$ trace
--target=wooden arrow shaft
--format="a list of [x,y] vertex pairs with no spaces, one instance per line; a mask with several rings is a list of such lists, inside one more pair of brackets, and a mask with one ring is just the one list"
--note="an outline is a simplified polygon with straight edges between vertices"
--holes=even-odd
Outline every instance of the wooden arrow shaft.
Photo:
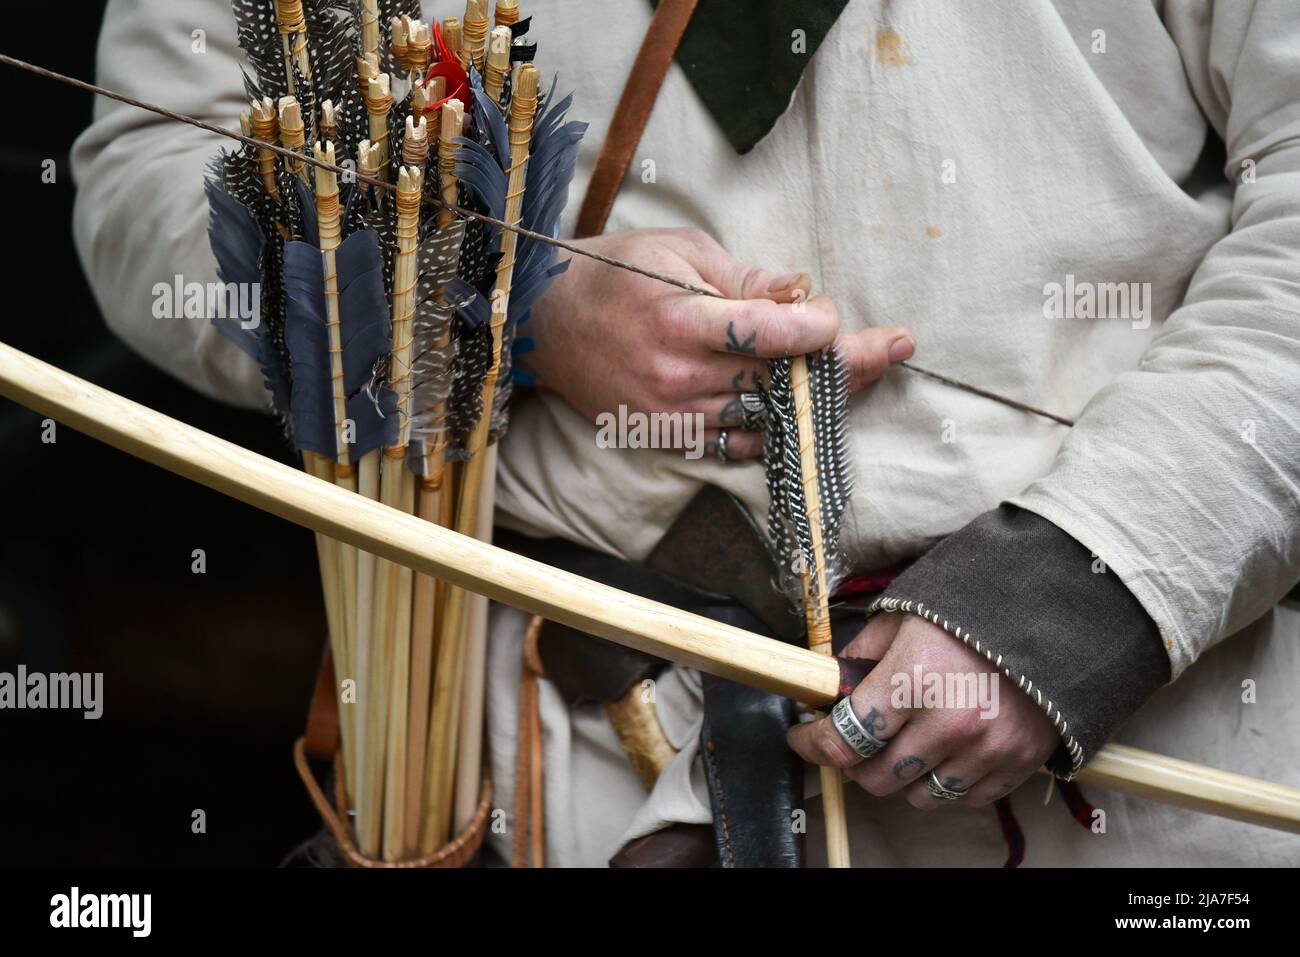
[[[134,456],[302,526],[522,610],[674,662],[814,705],[826,705],[838,697],[839,667],[835,659],[742,630],[573,575],[387,507],[173,419],[0,343],[0,394]],[[1226,817],[1300,834],[1300,790],[1117,745],[1107,745],[1078,778],[1082,782]]]

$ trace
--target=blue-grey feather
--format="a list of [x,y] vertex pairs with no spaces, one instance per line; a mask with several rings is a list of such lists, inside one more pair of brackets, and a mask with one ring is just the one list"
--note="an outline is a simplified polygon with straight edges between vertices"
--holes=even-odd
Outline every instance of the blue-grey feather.
[[457,276],[449,281],[445,288],[445,294],[449,301],[456,303],[456,310],[468,327],[475,328],[484,323],[490,322],[491,309],[489,300],[485,296],[479,295],[472,285]]
[[[354,459],[395,440],[397,427],[395,394],[375,380],[375,367],[390,350],[388,308],[383,286],[383,266],[376,234],[367,229],[353,234],[339,246],[335,262],[339,285],[340,337],[342,342],[347,416],[356,428],[349,451]],[[304,242],[293,241],[285,244],[286,338],[294,369],[292,404],[296,441],[301,449],[337,457],[322,251]]]
[[[499,219],[504,218],[508,188],[508,176],[487,148],[472,140],[462,137],[454,137],[453,141],[460,147],[456,152],[456,173],[458,180],[472,191],[474,195],[486,208],[488,214]],[[499,235],[492,249],[499,248]],[[494,227],[494,232],[499,233],[499,228]]]
[[[256,218],[216,181],[209,179],[205,185],[210,210],[209,241],[218,265],[218,277],[227,284],[260,286],[262,279],[262,259],[266,246]],[[228,303],[225,317],[213,317],[213,322],[220,333],[257,362],[276,411],[284,414],[289,408],[290,392],[289,375],[282,362],[270,326],[264,322],[246,330],[235,318],[235,303]]]
[[310,187],[295,175],[292,179],[297,197],[299,210],[301,217],[301,228],[302,234],[299,238],[313,246],[319,246],[318,226],[316,216],[315,197]]
[[[577,161],[579,148],[588,124],[575,121],[566,122],[567,111],[572,101],[572,93],[555,101],[553,81],[546,106],[535,125],[526,177],[521,225],[527,229],[546,236],[557,237]],[[529,311],[567,264],[557,264],[558,252],[554,246],[522,236],[517,251],[509,309],[509,321],[514,322]]]
[[396,393],[375,381],[375,368],[391,350],[391,320],[384,285],[383,261],[376,232],[364,230],[353,234],[343,241],[335,255],[339,278],[341,333],[348,415],[356,424],[356,436],[350,452],[357,458],[379,447],[396,443],[399,423],[396,414]]
[[502,168],[508,168],[510,164],[510,150],[507,125],[501,110],[482,89],[481,80],[475,71],[471,71],[471,84],[474,100],[472,107],[473,116],[478,129],[487,135]]
[[512,289],[508,315],[516,322],[521,321],[523,317],[540,298],[553,281],[569,267],[569,260],[552,263],[548,268],[543,269],[539,268],[528,271]]
[[333,459],[337,457],[331,389],[331,377],[324,289],[323,256],[316,246],[300,241],[290,241],[285,244],[283,259],[283,282],[285,293],[285,337],[292,364],[293,379],[291,406],[295,442],[300,450],[314,452]]

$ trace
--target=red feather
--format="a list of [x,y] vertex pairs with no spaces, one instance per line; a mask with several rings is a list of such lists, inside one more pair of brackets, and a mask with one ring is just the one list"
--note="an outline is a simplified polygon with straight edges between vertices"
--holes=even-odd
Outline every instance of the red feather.
[[440,109],[450,99],[457,99],[468,106],[468,75],[444,41],[439,24],[433,23],[433,32],[439,56],[438,61],[429,68],[425,78],[426,86],[436,77],[445,77],[447,94],[443,99],[429,103],[423,111],[427,113]]

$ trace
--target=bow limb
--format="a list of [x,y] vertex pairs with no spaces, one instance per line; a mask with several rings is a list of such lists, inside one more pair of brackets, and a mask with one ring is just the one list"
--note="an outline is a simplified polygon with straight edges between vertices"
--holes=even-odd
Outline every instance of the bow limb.
[[[851,663],[769,639],[567,573],[390,508],[170,418],[0,343],[0,394],[130,454],[292,522],[509,605],[674,662],[818,706],[835,701]],[[1077,781],[1210,814],[1300,834],[1300,790],[1113,743],[1101,749]]]

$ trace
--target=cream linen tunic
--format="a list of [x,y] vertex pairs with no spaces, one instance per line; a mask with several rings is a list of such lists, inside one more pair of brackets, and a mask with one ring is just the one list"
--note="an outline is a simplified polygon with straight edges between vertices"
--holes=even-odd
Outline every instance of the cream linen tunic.
[[[1072,431],[898,370],[851,406],[857,488],[845,540],[855,563],[872,568],[916,553],[1005,499],[1046,517],[1095,552],[1138,598],[1162,632],[1176,681],[1135,716],[1121,740],[1296,786],[1300,615],[1271,607],[1300,574],[1297,528],[1300,354],[1300,11],[1291,0],[1196,2],[853,0],[835,24],[774,131],[744,158],[731,149],[677,67],[671,69],[607,228],[700,226],[740,258],[774,269],[806,269],[837,304],[846,328],[902,323],[916,332],[918,363],[1079,419]],[[200,181],[218,139],[103,100],[75,150],[76,238],[107,322],[141,353],[204,392],[247,404],[265,404],[258,371],[204,321],[152,318],[153,283],[214,278]],[[723,485],[763,514],[761,468],[596,447],[594,427],[544,391],[519,402],[499,463],[498,520],[530,533],[563,536],[626,558],[642,557],[702,481]],[[694,742],[699,720],[697,678],[675,669],[659,682],[658,712],[682,755],[647,798],[599,711],[569,711],[545,685],[548,847],[552,864],[602,864],[626,839],[670,821],[709,819]],[[232,126],[242,100],[230,12],[224,0],[111,1],[98,60],[100,82]],[[1300,840],[1100,792],[1088,796],[1109,813],[1106,835],[1086,833],[1058,805],[1041,809],[1037,782],[1015,799],[1028,835],[1028,863],[1297,863]],[[565,226],[571,223],[628,69],[650,17],[648,2],[530,2],[543,70],[577,91],[573,116],[591,121]],[[863,863],[1000,863],[1003,848],[991,810],[919,815],[897,801],[863,798],[854,809],[855,859]],[[496,778],[508,810],[520,615],[498,608],[494,619],[489,717]],[[1146,314],[1106,319],[1044,317],[1050,284],[1141,283]],[[1226,141],[1226,156],[1197,165],[1209,131]],[[1240,702],[1245,679],[1258,682],[1257,704]],[[193,30],[206,30],[207,52],[193,52]],[[1216,641],[1242,631],[1185,673]],[[427,2],[426,13],[460,12]]]

